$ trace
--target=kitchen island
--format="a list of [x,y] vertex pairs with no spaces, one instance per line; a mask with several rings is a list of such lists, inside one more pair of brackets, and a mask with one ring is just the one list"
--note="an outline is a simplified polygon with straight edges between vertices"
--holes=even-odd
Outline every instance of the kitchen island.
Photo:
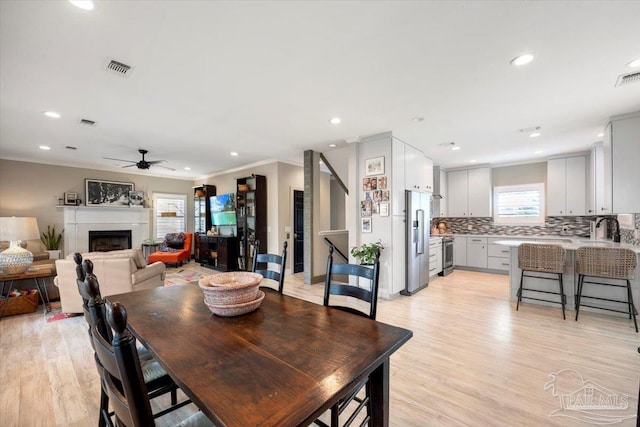
[[[516,301],[520,283],[521,271],[518,267],[518,246],[523,243],[546,244],[558,244],[565,248],[567,252],[566,268],[563,277],[564,290],[567,302],[566,309],[575,310],[575,295],[577,291],[578,276],[576,272],[576,250],[582,246],[617,248],[628,248],[635,252],[636,256],[640,256],[640,247],[622,243],[616,243],[605,240],[590,240],[582,238],[562,238],[560,239],[547,239],[543,241],[534,239],[504,240],[496,241],[495,244],[506,246],[510,248],[510,266],[509,271],[510,293],[510,300]],[[598,297],[622,300],[626,300],[626,291],[621,288],[591,285],[585,285],[584,293]],[[532,278],[527,278],[524,285],[529,284],[536,289],[558,292],[558,282],[549,280]],[[639,260],[634,279],[631,280],[631,285],[635,307],[640,307],[640,260]],[[598,305],[605,307],[620,309],[621,304],[612,303],[607,301],[598,301]],[[622,316],[628,316],[625,314],[617,313],[585,307],[581,307],[581,311],[594,311]],[[524,304],[539,304],[557,307],[556,304],[541,301],[529,300],[524,300]],[[623,282],[599,277],[598,282],[621,284]]]

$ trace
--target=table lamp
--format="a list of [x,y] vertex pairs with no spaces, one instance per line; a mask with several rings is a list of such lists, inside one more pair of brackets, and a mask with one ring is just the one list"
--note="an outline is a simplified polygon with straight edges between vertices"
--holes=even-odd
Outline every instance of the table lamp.
[[20,241],[25,240],[36,240],[40,239],[40,235],[36,218],[34,217],[0,217],[0,239],[10,241],[10,247],[2,252],[0,252],[0,269],[9,274],[17,274],[25,272],[31,265],[33,261],[33,254],[20,246]]

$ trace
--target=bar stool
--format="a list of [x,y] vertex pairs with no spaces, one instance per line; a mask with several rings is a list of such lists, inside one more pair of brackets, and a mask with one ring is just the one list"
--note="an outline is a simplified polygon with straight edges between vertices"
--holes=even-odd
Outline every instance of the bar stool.
[[[576,321],[578,320],[579,310],[581,306],[628,314],[629,319],[633,318],[636,332],[639,332],[636,318],[637,312],[634,304],[630,282],[634,275],[637,264],[636,254],[631,249],[619,248],[581,247],[577,251],[578,290],[576,296]],[[582,294],[585,283],[607,286],[626,288],[627,294],[627,301],[591,296]],[[625,311],[599,306],[590,305],[582,303],[582,298],[586,298],[625,304],[629,308]],[[620,284],[586,281],[585,277],[605,278],[625,281],[626,285]]]
[[[565,270],[566,262],[566,251],[562,246],[555,244],[537,244],[523,243],[518,248],[518,267],[522,270],[519,289],[517,293],[518,298],[516,310],[518,310],[521,299],[527,299],[561,304],[562,308],[563,319],[566,319],[565,313],[566,299],[563,287],[563,274]],[[523,288],[524,277],[552,280],[558,280],[559,284],[559,292],[555,292],[529,288]],[[524,291],[557,295],[561,296],[559,301],[523,296]],[[528,275],[524,272],[533,272],[555,274],[558,277],[552,277],[536,275]]]

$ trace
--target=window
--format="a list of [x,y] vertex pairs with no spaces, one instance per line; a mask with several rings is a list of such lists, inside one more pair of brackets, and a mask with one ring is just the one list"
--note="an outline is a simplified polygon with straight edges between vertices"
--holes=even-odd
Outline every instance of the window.
[[538,183],[536,184],[506,186],[498,186],[494,187],[494,224],[499,225],[537,225],[544,224],[545,201],[544,198],[544,183]]
[[186,216],[185,218],[187,195],[173,194],[153,193],[153,206],[155,207],[154,216],[154,222],[155,238],[162,241],[167,233],[178,232],[186,232]]

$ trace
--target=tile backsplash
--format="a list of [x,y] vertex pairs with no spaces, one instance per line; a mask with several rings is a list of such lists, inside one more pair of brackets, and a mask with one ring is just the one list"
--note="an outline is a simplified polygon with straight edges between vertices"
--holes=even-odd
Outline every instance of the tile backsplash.
[[[447,227],[447,231],[454,234],[485,234],[508,235],[556,235],[572,237],[589,237],[589,223],[596,220],[596,216],[552,216],[546,218],[544,226],[494,226],[492,217],[457,218],[449,217],[437,217],[432,219],[431,226],[436,227],[440,222],[444,222]],[[634,230],[621,230],[621,241],[635,245],[640,245],[640,240],[634,238]],[[635,227],[640,229],[640,214],[635,215]]]

